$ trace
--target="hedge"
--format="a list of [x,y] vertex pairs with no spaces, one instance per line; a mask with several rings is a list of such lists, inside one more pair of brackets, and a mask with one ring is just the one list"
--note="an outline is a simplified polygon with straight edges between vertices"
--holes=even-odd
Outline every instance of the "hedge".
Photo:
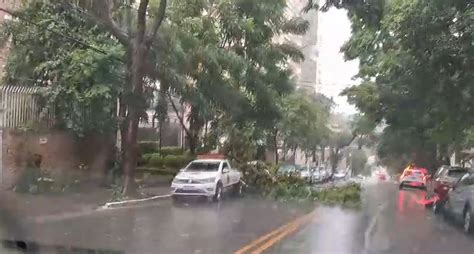
[[170,175],[175,176],[178,171],[175,169],[165,169],[153,167],[137,167],[137,173],[143,173],[155,175]]
[[143,154],[154,153],[158,152],[159,144],[159,142],[153,141],[140,141],[139,144],[140,153]]
[[184,151],[181,147],[162,147],[160,151],[159,152],[162,156],[173,155],[183,155]]
[[164,156],[169,155],[181,155],[185,152],[184,151],[181,147],[162,147],[160,152],[159,147],[159,142],[155,141],[140,141],[139,144],[140,154],[160,153],[160,154]]
[[190,161],[194,159],[192,156],[188,155],[170,155],[162,156],[161,154],[157,153],[153,153],[151,154],[147,154],[143,155],[142,160],[142,165],[146,167],[167,168],[178,169],[183,167],[187,165]]

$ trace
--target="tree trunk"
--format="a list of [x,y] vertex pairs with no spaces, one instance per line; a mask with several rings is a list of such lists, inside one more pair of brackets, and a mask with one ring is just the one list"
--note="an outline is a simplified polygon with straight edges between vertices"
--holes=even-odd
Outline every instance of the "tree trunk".
[[339,148],[337,147],[335,148],[331,148],[330,160],[331,162],[331,167],[333,171],[333,172],[337,169],[337,165],[339,161]]
[[195,155],[197,147],[197,140],[194,133],[191,134],[193,135],[188,135],[188,141],[190,153],[193,155]]
[[297,147],[294,147],[293,149],[293,153],[292,158],[293,156],[292,160],[293,158],[293,164],[296,164],[296,157],[297,151]]
[[130,73],[132,86],[132,99],[129,104],[128,111],[128,119],[125,142],[126,146],[123,162],[124,178],[123,195],[129,196],[135,194],[136,188],[134,180],[135,176],[135,169],[137,165],[138,157],[138,147],[137,140],[140,110],[142,105],[143,93],[143,79],[144,75],[143,71],[143,67],[146,51],[142,44],[143,38],[137,38],[136,42],[132,51],[131,64],[129,71]]
[[163,121],[164,120],[160,120],[158,124],[159,130],[159,152],[161,152],[162,146],[162,133],[163,127],[162,129]]
[[322,159],[321,157],[321,162],[325,162],[326,161],[325,154],[325,146],[323,145],[321,145],[321,155]]
[[125,150],[123,163],[124,177],[123,195],[134,195],[135,193],[134,171],[137,164],[138,150],[137,140],[138,126],[139,121],[137,112],[133,112],[129,117],[131,117],[127,127],[126,141],[126,145],[127,149]]
[[279,163],[278,146],[278,142],[277,138],[278,134],[278,130],[276,129],[275,129],[273,137],[274,139],[274,144],[275,160],[275,164],[278,164]]

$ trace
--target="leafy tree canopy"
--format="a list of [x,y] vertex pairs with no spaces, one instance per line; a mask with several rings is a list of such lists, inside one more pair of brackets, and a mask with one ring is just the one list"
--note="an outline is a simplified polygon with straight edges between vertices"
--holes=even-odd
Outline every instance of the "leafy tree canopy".
[[[3,43],[11,42],[11,47],[5,68],[5,75],[2,80],[2,84],[29,86],[40,86],[45,88],[44,92],[47,96],[48,107],[54,108],[57,115],[57,124],[74,130],[81,135],[89,131],[106,131],[114,127],[115,104],[111,103],[121,90],[124,82],[124,64],[120,61],[123,49],[110,35],[74,13],[57,4],[37,2],[31,2],[17,14],[26,19],[15,19],[5,22],[1,28],[0,39]],[[80,38],[80,42],[66,38],[70,34],[74,34],[74,38]]]
[[299,148],[305,151],[313,151],[321,144],[323,140],[327,140],[330,133],[330,131],[327,126],[330,111],[329,111],[327,107],[314,97],[308,95],[299,91],[283,99],[282,104],[283,116],[279,126],[280,134],[287,149],[293,149]]
[[474,109],[474,75],[471,70],[474,66],[474,7],[470,1],[448,0],[418,0],[414,1],[400,0],[390,1],[374,0],[372,1],[338,1],[337,7],[346,8],[352,23],[352,37],[342,48],[347,59],[360,59],[360,67],[358,76],[362,81],[361,85],[346,89],[343,94],[367,116],[376,122],[383,122],[389,127],[385,129],[379,151],[383,155],[387,147],[395,147],[390,142],[407,143],[401,150],[410,151],[418,147],[410,156],[415,159],[417,154],[432,150],[435,144],[448,145],[461,142],[465,136],[466,130],[474,125],[473,113]]

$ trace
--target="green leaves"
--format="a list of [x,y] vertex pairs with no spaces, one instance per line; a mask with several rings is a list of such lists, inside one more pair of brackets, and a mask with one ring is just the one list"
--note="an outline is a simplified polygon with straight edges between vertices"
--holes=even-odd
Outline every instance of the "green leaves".
[[295,17],[289,20],[288,20],[282,25],[281,29],[283,33],[289,33],[297,35],[304,35],[308,29],[310,24],[309,21],[306,20],[301,17]]
[[279,124],[280,134],[287,149],[295,149],[298,147],[305,151],[312,151],[320,144],[323,139],[328,139],[329,131],[326,125],[328,121],[329,111],[324,105],[305,94],[297,91],[297,92],[283,99],[282,104],[282,119]]
[[[47,102],[46,106],[55,109],[58,127],[71,129],[79,135],[83,135],[90,131],[109,131],[115,128],[114,124],[116,99],[122,88],[125,67],[120,61],[124,51],[109,34],[88,23],[79,16],[73,10],[63,9],[60,4],[33,2],[28,4],[18,13],[32,22],[27,22],[15,19],[4,24],[2,28],[6,36],[12,39],[12,47],[5,68],[6,74],[2,83],[12,85],[46,86],[45,95]],[[79,38],[81,43],[69,38]],[[105,54],[97,51],[107,52]]]
[[[473,25],[472,12],[474,7],[468,1],[446,0],[388,1],[375,0],[363,2],[354,1],[354,5],[345,4],[343,7],[348,9],[352,23],[353,35],[343,48],[346,58],[351,59],[359,58],[361,64],[358,77],[363,80],[361,85],[346,89],[343,94],[368,117],[378,122],[385,122],[390,128],[385,129],[379,149],[379,153],[389,156],[398,153],[412,155],[432,151],[435,144],[447,145],[462,141],[465,130],[474,126],[474,117],[467,117],[473,114],[474,105],[473,97],[474,77],[471,70],[474,66]],[[403,148],[389,142],[400,142],[399,138],[413,138],[413,145],[406,144]]]

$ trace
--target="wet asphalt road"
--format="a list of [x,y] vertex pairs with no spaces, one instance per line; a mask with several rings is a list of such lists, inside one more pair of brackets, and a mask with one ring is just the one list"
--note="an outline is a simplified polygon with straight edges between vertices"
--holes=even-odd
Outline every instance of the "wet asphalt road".
[[181,254],[194,253],[210,254],[233,253],[241,247],[256,238],[291,220],[311,211],[314,205],[302,203],[282,203],[242,198],[238,199],[228,198],[218,204],[192,201],[188,204],[175,206],[168,200],[156,202],[148,207],[120,209],[97,212],[91,215],[68,219],[34,224],[29,223],[25,226],[23,237],[28,241],[34,241],[49,246],[54,245],[71,246],[99,250],[114,250],[123,253],[174,253]]
[[361,254],[409,254],[413,253],[420,254],[474,254],[474,236],[465,236],[460,227],[449,221],[445,221],[441,215],[434,215],[430,209],[425,208],[424,203],[425,192],[421,190],[398,190],[398,185],[393,183],[381,183],[374,185],[366,185],[363,196],[364,200],[362,209],[358,211],[336,208],[318,207],[312,223],[308,225],[297,233],[281,242],[266,253],[282,254],[287,253],[319,253],[324,254],[328,253]]
[[[305,203],[284,203],[243,198],[239,199],[227,199],[219,204],[213,204],[194,202],[188,205],[173,206],[169,200],[159,201],[145,207],[102,211],[74,218],[53,220],[40,223],[25,223],[22,238],[28,241],[35,241],[44,246],[64,246],[100,250],[114,250],[120,253],[175,253],[180,254],[195,253],[210,254],[233,253],[264,235],[283,225],[312,211],[310,219],[306,221],[291,234],[276,241],[278,234],[259,244],[263,245],[274,238],[274,244],[269,244],[264,253],[284,254],[289,253],[345,253],[349,254],[442,253],[474,253],[474,237],[465,236],[460,228],[435,215],[423,205],[423,192],[415,190],[399,191],[396,184],[388,183],[368,185],[364,187],[362,208],[358,210],[344,209],[336,207],[316,206]],[[53,252],[54,248],[50,247],[46,253]]]

